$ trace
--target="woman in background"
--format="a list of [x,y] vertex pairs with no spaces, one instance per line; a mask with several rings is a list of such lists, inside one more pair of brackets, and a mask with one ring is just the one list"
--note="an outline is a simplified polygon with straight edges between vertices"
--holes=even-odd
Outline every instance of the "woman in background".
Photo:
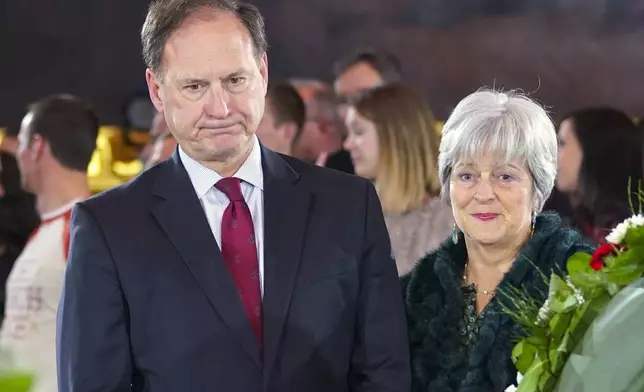
[[[571,225],[595,243],[602,242],[611,229],[631,215],[628,190],[629,178],[632,184],[632,191],[637,192],[638,182],[642,180],[642,153],[641,132],[627,115],[620,111],[608,108],[591,108],[571,113],[563,118],[558,130],[559,146],[557,188],[568,196],[573,209],[573,216]],[[632,197],[631,201],[637,206],[637,198]]]
[[449,208],[441,203],[439,196],[440,188],[437,169],[438,151],[440,140],[432,113],[424,100],[409,88],[401,85],[387,85],[366,92],[348,111],[346,121],[348,136],[344,145],[351,155],[357,175],[373,179],[382,205],[398,269],[400,275],[409,271],[418,259],[435,248],[448,237],[451,230],[452,220]]

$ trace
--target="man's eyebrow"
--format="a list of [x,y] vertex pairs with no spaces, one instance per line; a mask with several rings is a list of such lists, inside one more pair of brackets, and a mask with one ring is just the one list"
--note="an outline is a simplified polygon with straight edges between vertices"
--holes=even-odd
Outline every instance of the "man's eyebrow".
[[228,79],[241,76],[247,73],[245,69],[241,69],[241,68],[227,75],[224,79]]

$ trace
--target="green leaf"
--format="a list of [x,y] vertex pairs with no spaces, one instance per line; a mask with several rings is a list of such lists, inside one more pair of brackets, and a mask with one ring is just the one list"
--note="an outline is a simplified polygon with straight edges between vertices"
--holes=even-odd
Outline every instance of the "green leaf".
[[636,264],[625,265],[621,266],[617,269],[610,268],[606,270],[605,275],[606,281],[617,285],[622,288],[632,283],[641,277],[644,272],[644,264],[639,259]]
[[570,333],[566,332],[560,342],[558,346],[554,347],[550,352],[550,370],[554,375],[558,376],[562,370],[566,362],[570,356],[575,347],[575,345]]
[[566,313],[575,309],[578,305],[578,303],[573,290],[561,277],[552,274],[549,290],[549,298],[550,302],[549,307],[554,313]]
[[570,313],[558,314],[552,317],[549,323],[551,330],[551,339],[548,348],[548,357],[550,364],[549,372],[556,373],[563,363],[569,354],[566,352],[567,342],[563,342],[567,335],[566,333],[570,325],[570,323],[573,317],[573,312]]
[[639,226],[637,227],[630,227],[627,232],[623,242],[627,248],[631,249],[638,245],[644,244],[644,226]]
[[572,293],[558,293],[560,294],[552,298],[549,306],[551,310],[558,314],[568,313],[574,310],[579,305],[577,300]]
[[523,378],[516,392],[530,392],[541,391],[537,388],[539,388],[540,380],[547,366],[547,361],[535,361],[525,373],[523,373]]
[[580,342],[594,320],[604,309],[610,300],[610,296],[606,293],[604,293],[596,297],[591,300],[587,300],[581,308],[574,314],[570,324],[568,332],[570,336],[571,344],[574,348]]
[[561,314],[557,314],[551,318],[549,324],[551,332],[551,339],[550,346],[558,346],[563,338],[569,326],[572,319],[573,315],[572,313],[563,313]]
[[567,267],[570,279],[573,284],[583,292],[584,296],[589,297],[602,288],[602,273],[595,271],[589,266],[592,259],[591,255],[587,253],[577,252],[570,257],[567,262]]
[[569,330],[573,331],[577,328],[579,323],[587,312],[590,302],[591,301],[587,300],[574,312],[570,321]]
[[620,285],[612,282],[606,282],[605,285],[606,290],[611,297],[614,297],[622,288]]
[[609,269],[618,269],[626,267],[633,267],[638,266],[642,264],[641,256],[644,251],[644,246],[640,245],[634,248],[630,248],[620,253],[619,255],[607,257],[605,260],[610,260],[610,264],[608,264]]
[[537,349],[541,349],[545,350],[547,348],[549,341],[548,335],[549,331],[544,328],[540,328],[542,329],[535,330],[533,335],[529,336],[525,339],[527,343],[537,348]]
[[552,391],[556,385],[556,378],[551,374],[547,372],[544,372],[541,376],[539,381],[538,390],[539,391],[541,392]]
[[560,276],[556,274],[552,274],[549,287],[549,298],[554,295],[558,295],[572,293],[572,290]]
[[517,344],[513,349],[512,354],[512,359],[514,364],[518,371],[522,374],[528,370],[537,357],[537,353],[538,351],[537,347],[531,344],[526,340],[524,339]]

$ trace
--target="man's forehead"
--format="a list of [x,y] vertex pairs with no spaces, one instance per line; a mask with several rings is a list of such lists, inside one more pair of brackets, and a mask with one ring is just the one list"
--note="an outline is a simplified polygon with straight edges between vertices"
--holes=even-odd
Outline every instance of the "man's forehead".
[[233,15],[229,13],[219,13],[216,17],[207,19],[193,17],[185,22],[174,32],[169,36],[163,51],[163,65],[170,73],[175,66],[183,69],[188,73],[199,73],[201,69],[206,68],[211,71],[220,69],[224,72],[234,72],[241,66],[249,67],[255,59],[253,43],[249,33],[240,21]]

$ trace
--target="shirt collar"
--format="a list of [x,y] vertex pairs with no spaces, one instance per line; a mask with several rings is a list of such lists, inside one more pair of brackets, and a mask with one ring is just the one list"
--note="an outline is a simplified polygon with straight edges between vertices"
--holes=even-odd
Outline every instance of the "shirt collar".
[[[181,147],[178,147],[180,159],[186,170],[198,197],[200,199],[223,177],[215,171],[206,167],[186,154]],[[257,188],[263,190],[263,172],[261,162],[261,148],[257,137],[253,135],[253,146],[249,155],[237,172],[233,176]]]

